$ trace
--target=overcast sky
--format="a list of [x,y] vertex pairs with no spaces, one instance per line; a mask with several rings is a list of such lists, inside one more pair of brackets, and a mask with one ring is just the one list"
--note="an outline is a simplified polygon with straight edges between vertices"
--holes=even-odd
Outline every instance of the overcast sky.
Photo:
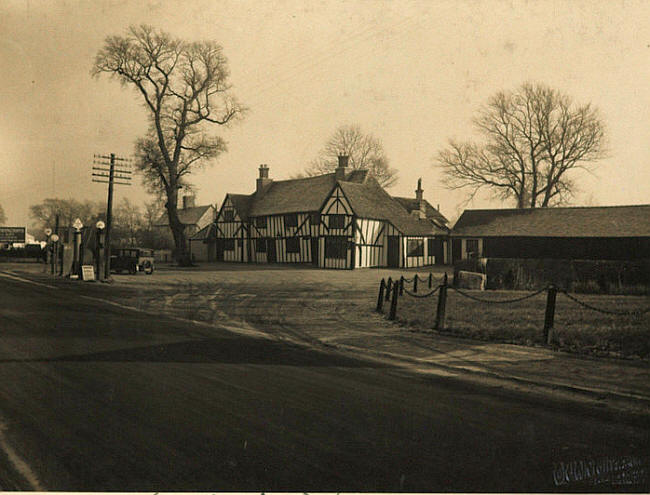
[[[230,128],[215,129],[228,141],[229,151],[195,176],[198,204],[221,203],[226,192],[251,193],[260,163],[269,164],[271,178],[284,179],[301,170],[318,152],[330,134],[341,124],[357,124],[382,140],[392,166],[399,170],[399,183],[389,191],[394,195],[412,196],[418,177],[422,177],[426,198],[450,218],[456,218],[463,194],[442,189],[439,172],[432,166],[432,157],[452,138],[472,137],[471,118],[488,97],[500,90],[511,89],[527,81],[547,83],[581,102],[591,102],[600,109],[607,127],[609,156],[600,162],[594,175],[582,174],[575,204],[604,205],[650,203],[650,2],[618,1],[487,1],[483,2],[403,1],[286,1],[2,0],[0,4],[0,199],[10,225],[29,225],[28,206],[49,197],[106,200],[106,185],[91,183],[92,155],[98,153],[132,154],[134,140],[147,130],[146,115],[136,94],[108,78],[92,79],[90,73],[93,61],[107,34],[123,34],[130,24],[150,24],[185,39],[212,39],[220,42],[229,61],[234,93],[250,110],[245,120]],[[127,198],[141,203],[148,199],[137,178],[133,187],[117,187],[115,199]],[[513,206],[484,197],[472,202],[471,208]]]

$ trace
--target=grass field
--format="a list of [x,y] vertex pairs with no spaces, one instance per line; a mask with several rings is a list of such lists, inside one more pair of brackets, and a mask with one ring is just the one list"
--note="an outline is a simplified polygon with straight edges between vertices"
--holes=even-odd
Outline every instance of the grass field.
[[[581,354],[605,355],[646,359],[650,357],[650,314],[629,316],[620,316],[605,314],[581,306],[562,293],[558,293],[556,303],[553,345],[560,349]],[[545,292],[524,301],[505,304],[479,302],[468,298],[450,288],[448,292],[445,332],[469,338],[524,345],[543,345],[543,331],[546,302]],[[398,299],[397,321],[410,327],[421,329],[430,329],[434,326],[438,294],[428,298],[415,298],[405,295]],[[591,295],[581,294],[573,296],[592,306],[615,312],[630,312],[643,310],[650,305],[650,298],[645,296]],[[475,297],[491,301],[514,299],[529,293],[516,291],[462,291]],[[425,287],[419,293],[426,293],[429,289]]]

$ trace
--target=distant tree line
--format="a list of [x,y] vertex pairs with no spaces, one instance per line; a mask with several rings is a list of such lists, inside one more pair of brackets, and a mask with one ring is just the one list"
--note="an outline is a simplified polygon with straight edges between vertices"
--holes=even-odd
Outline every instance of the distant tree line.
[[[125,247],[132,246],[138,246],[159,249],[171,248],[173,243],[169,235],[154,226],[164,210],[160,200],[154,200],[145,204],[142,208],[125,198],[113,210],[111,235],[112,245]],[[106,208],[104,202],[90,201],[80,201],[73,199],[65,199],[49,198],[40,203],[30,206],[30,216],[34,222],[31,231],[37,239],[44,238],[44,232],[46,228],[54,229],[57,213],[59,217],[59,227],[71,226],[78,217],[85,226],[94,226],[99,219],[105,221]]]

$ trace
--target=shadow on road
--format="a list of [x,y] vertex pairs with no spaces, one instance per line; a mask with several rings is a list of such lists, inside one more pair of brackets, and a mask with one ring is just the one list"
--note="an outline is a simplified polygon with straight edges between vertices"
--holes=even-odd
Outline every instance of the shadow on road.
[[318,367],[388,368],[393,366],[348,357],[316,350],[294,344],[264,340],[239,336],[235,338],[225,337],[169,343],[76,355],[68,355],[49,358],[11,359],[0,360],[0,363],[19,362],[149,362],[192,363],[251,364]]

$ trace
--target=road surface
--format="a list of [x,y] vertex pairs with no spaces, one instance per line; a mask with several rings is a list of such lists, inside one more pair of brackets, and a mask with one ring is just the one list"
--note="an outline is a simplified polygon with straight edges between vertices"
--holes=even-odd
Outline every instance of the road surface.
[[573,462],[634,459],[646,463],[650,445],[649,424],[631,424],[554,403],[541,404],[494,389],[467,385],[441,377],[421,376],[391,366],[315,349],[144,314],[82,297],[84,285],[55,289],[0,276],[0,489],[123,491],[542,491],[639,489],[639,485],[564,485],[557,471]]

